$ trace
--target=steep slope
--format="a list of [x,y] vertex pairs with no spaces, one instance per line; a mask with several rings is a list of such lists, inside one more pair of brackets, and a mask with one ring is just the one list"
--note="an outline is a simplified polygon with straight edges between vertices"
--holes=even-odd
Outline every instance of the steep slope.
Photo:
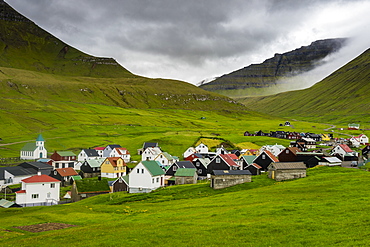
[[136,77],[111,58],[100,58],[88,55],[66,44],[49,33],[40,28],[33,22],[17,12],[2,0],[0,0],[0,66],[5,67],[24,69],[57,74],[102,77]]
[[6,108],[9,104],[5,102],[8,98],[17,99],[30,99],[34,101],[68,101],[78,103],[92,103],[124,107],[145,108],[220,109],[241,109],[240,105],[236,104],[228,98],[204,91],[188,83],[172,80],[150,79],[134,75],[117,63],[113,58],[100,58],[85,54],[56,38],[19,13],[2,0],[0,0],[0,67],[1,73],[0,80],[2,107]]
[[303,119],[314,121],[327,121],[348,123],[348,121],[367,122],[370,120],[369,114],[370,104],[369,90],[370,92],[370,48],[359,56],[321,81],[310,88],[303,90],[281,93],[273,96],[244,98],[241,102],[251,109],[265,113],[278,116]]
[[271,92],[278,91],[280,86],[286,82],[286,80],[292,77],[298,77],[303,73],[311,70],[321,63],[323,58],[332,53],[339,50],[345,43],[346,39],[343,38],[339,39],[332,39],[320,40],[313,42],[308,46],[303,46],[292,51],[281,54],[277,54],[272,58],[266,60],[260,64],[253,64],[249,66],[222,76],[208,83],[200,85],[201,88],[210,91],[217,92],[224,95],[237,98],[242,96],[263,95],[271,94]]

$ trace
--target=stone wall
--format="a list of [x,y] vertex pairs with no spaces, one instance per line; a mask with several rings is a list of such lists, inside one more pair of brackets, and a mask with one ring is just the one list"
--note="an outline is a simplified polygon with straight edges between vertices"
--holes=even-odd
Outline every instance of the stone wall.
[[[306,170],[298,169],[291,169],[287,170],[273,170],[269,171],[268,176],[269,178],[274,179],[277,181],[280,181],[293,179],[306,177]],[[276,174],[273,174],[274,173]]]
[[210,186],[215,189],[220,189],[228,187],[235,185],[244,183],[249,182],[251,182],[252,178],[252,175],[224,175],[218,176],[212,175],[211,178],[211,184]]

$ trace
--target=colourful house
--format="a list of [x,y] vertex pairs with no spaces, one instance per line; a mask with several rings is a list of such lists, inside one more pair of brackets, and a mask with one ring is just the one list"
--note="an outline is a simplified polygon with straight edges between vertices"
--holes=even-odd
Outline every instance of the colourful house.
[[126,164],[122,158],[120,157],[107,157],[103,162],[100,167],[101,173],[101,177],[114,178],[116,178],[127,175],[126,174]]

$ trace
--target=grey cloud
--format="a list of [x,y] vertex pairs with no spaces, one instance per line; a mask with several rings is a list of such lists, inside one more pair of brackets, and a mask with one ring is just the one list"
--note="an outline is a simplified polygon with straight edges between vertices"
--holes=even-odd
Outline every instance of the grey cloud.
[[[125,67],[134,72],[146,76],[154,77],[175,78],[195,83],[201,80],[203,76],[211,77],[236,70],[258,60],[263,60],[278,52],[284,52],[321,38],[324,31],[321,25],[311,27],[309,24],[314,22],[313,18],[320,9],[332,4],[349,6],[353,3],[370,1],[318,0],[301,1],[289,0],[231,0],[227,1],[221,0],[110,0],[106,1],[96,0],[6,0],[9,4],[39,25],[71,45],[92,55],[114,57]],[[328,35],[332,35],[332,30],[328,30]]]

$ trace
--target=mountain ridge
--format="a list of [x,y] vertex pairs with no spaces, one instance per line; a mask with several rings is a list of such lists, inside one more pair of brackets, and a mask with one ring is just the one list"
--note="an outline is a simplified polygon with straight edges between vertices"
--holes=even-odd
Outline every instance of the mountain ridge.
[[237,97],[264,94],[264,88],[278,86],[286,81],[290,78],[311,70],[316,67],[319,63],[323,63],[322,59],[338,50],[346,44],[347,38],[336,38],[334,39],[327,39],[314,41],[310,45],[301,47],[291,51],[280,54],[276,53],[274,57],[266,59],[264,62],[257,64],[252,64],[248,66],[217,78],[211,82],[202,84],[199,87],[209,91],[217,92],[230,97]]

